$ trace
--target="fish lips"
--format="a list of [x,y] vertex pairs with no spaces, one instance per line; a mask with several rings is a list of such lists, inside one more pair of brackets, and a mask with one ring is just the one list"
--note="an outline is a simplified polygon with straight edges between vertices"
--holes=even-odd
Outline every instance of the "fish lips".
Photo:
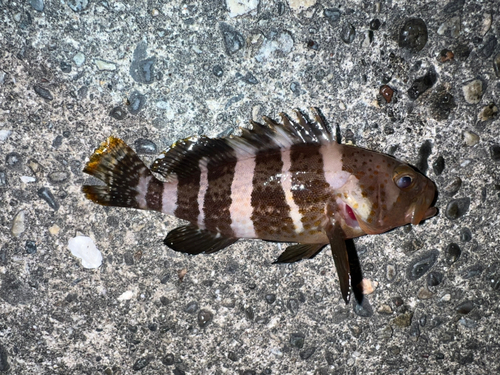
[[407,212],[406,216],[406,220],[413,225],[417,225],[423,220],[430,218],[436,215],[438,211],[437,208],[432,206],[436,196],[436,189],[434,184],[432,181],[428,180],[422,194],[418,196],[410,206]]

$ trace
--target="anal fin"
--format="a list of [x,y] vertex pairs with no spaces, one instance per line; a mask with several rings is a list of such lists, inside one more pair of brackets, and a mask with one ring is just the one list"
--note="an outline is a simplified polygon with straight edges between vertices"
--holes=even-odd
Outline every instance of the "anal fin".
[[164,244],[175,251],[186,253],[194,255],[202,253],[210,254],[218,251],[238,241],[238,238],[233,238],[225,237],[220,234],[201,229],[193,225],[185,225],[177,228],[169,232],[164,240]]
[[296,245],[292,245],[287,247],[286,249],[278,258],[273,264],[286,263],[292,263],[304,259],[311,259],[315,257],[326,244],[298,244]]

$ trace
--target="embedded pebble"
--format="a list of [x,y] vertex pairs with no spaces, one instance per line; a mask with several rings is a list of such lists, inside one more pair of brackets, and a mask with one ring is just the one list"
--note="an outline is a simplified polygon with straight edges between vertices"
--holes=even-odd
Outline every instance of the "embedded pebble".
[[49,233],[52,235],[58,235],[61,229],[57,224],[55,224],[50,227],[49,228]]
[[493,61],[494,69],[497,77],[500,78],[500,53],[498,53],[495,57]]
[[432,96],[431,112],[434,119],[441,121],[448,119],[451,112],[456,106],[454,98],[450,93],[444,90],[441,90]]
[[440,62],[444,63],[444,62],[453,60],[454,56],[454,53],[450,50],[446,49],[442,49],[440,53],[438,59]]
[[419,18],[414,18],[407,20],[401,29],[399,35],[399,47],[407,49],[413,52],[417,52],[423,49],[427,42],[428,36],[427,26],[423,20]]
[[97,59],[96,58],[95,63],[97,67],[100,71],[115,71],[117,68],[115,63],[99,59]]
[[134,147],[137,153],[140,154],[156,154],[157,152],[157,147],[155,143],[150,140],[141,138],[140,138],[134,141]]
[[292,36],[287,32],[273,32],[263,41],[262,45],[255,56],[255,60],[260,63],[267,60],[271,58],[280,56],[287,55],[292,51],[294,43]]
[[260,1],[258,0],[226,0],[226,4],[229,11],[229,16],[232,18],[251,12],[257,9]]
[[344,43],[349,44],[353,42],[355,38],[356,34],[356,31],[353,25],[349,23],[345,23],[342,28],[341,33],[340,31],[340,36]]
[[8,352],[6,348],[2,345],[0,343],[0,371],[3,372],[7,373],[10,369],[10,366],[8,362]]
[[240,50],[245,46],[245,38],[231,26],[225,23],[221,22],[219,25],[219,27],[223,37],[223,40],[227,54],[230,55],[234,54]]
[[449,2],[448,2],[444,8],[443,11],[445,13],[453,13],[462,9],[465,3],[465,0],[453,0]]
[[373,19],[370,23],[369,25],[370,29],[375,31],[378,30],[381,25],[381,21],[378,19]]
[[408,92],[409,97],[414,100],[416,99],[425,92],[433,86],[437,81],[438,76],[432,66],[427,73],[423,76],[416,79],[412,84]]
[[268,304],[272,304],[274,303],[276,299],[276,295],[274,294],[266,294],[265,297],[265,299]]
[[362,280],[357,286],[362,292],[363,295],[367,295],[372,294],[378,285],[378,282],[363,278]]
[[324,9],[323,13],[326,19],[327,19],[331,26],[336,26],[341,17],[341,12],[339,9],[335,8],[331,8],[329,9]]
[[44,0],[30,0],[30,4],[34,10],[39,11],[37,12],[42,12],[44,9]]
[[461,178],[459,177],[457,177],[453,179],[450,184],[447,185],[443,190],[448,196],[452,196],[456,194],[459,190],[461,188],[462,182]]
[[95,245],[93,240],[89,237],[85,236],[75,236],[77,237],[70,238],[68,242],[68,247],[72,255],[80,259],[83,267],[90,269],[97,268],[101,266],[103,258],[101,253]]
[[213,317],[213,313],[207,310],[203,309],[199,311],[197,321],[200,328],[204,328],[212,321]]
[[442,24],[440,26],[437,31],[438,35],[445,35],[449,36],[453,38],[457,38],[460,34],[461,28],[461,20],[460,16],[456,16],[451,18]]
[[288,0],[288,3],[291,9],[295,11],[303,9],[306,9],[315,5],[317,1],[318,0]]
[[353,300],[353,311],[354,311],[356,315],[367,318],[372,316],[373,314],[373,309],[369,302],[367,298],[363,298],[361,302],[361,304],[360,305],[356,299],[357,298],[352,298]]
[[136,82],[147,84],[151,84],[154,82],[155,74],[155,69],[156,57],[147,57],[147,43],[143,41],[138,43],[138,44],[134,51],[133,58],[132,62],[130,66],[129,73]]
[[7,186],[7,178],[6,171],[1,169],[0,170],[0,188],[3,187]]
[[474,307],[474,305],[472,301],[471,301],[468,300],[461,303],[455,307],[456,312],[460,314],[465,315],[470,313]]
[[217,77],[219,78],[222,77],[223,73],[223,70],[221,66],[217,65],[214,65],[212,69],[212,73]]
[[486,121],[492,118],[498,114],[498,108],[494,103],[490,103],[490,104],[484,107],[481,112],[479,117],[481,121]]
[[299,332],[295,333],[292,333],[290,336],[290,343],[292,346],[300,349],[303,348],[305,339],[305,335],[303,333]]
[[184,309],[185,312],[190,314],[194,314],[199,308],[199,306],[197,302],[195,301],[191,301],[193,302],[188,303]]
[[427,285],[431,287],[434,287],[440,285],[443,280],[444,276],[441,272],[433,271],[427,275]]
[[299,308],[299,304],[297,299],[293,298],[292,298],[287,301],[287,308],[289,309],[293,316],[295,316],[298,312]]
[[463,242],[467,242],[471,241],[472,237],[472,234],[469,228],[464,227],[464,228],[461,229],[460,234],[460,240]]
[[451,243],[446,247],[445,252],[445,256],[447,264],[450,265],[454,264],[460,257],[461,253],[461,250],[457,243]]
[[36,253],[37,249],[36,242],[31,240],[27,240],[25,243],[25,250],[27,254],[32,254]]
[[421,287],[418,292],[417,294],[417,298],[420,300],[426,300],[430,299],[434,297],[434,293],[430,291],[425,287]]
[[73,60],[76,65],[76,66],[80,67],[84,64],[85,60],[85,56],[83,53],[79,52],[74,55]]
[[463,198],[455,199],[449,202],[445,210],[445,216],[450,220],[455,220],[461,217],[466,214],[469,209],[470,203],[470,198],[466,197],[467,198]]
[[144,106],[146,101],[146,96],[136,91],[135,91],[133,92],[132,92],[128,99],[128,104],[127,108],[130,114],[135,115],[137,115]]
[[393,311],[390,305],[386,304],[382,304],[377,310],[377,311],[379,314],[390,315],[394,312]]
[[299,82],[292,82],[290,85],[290,89],[294,94],[296,96],[300,96],[302,92],[301,87]]
[[134,371],[138,371],[143,369],[147,366],[149,365],[153,358],[151,357],[144,357],[136,360],[137,361],[133,364],[132,368]]
[[58,210],[60,206],[58,202],[56,200],[52,193],[48,188],[44,187],[42,187],[37,191],[37,195],[41,198],[46,201],[49,206],[54,210],[56,211]]
[[500,145],[496,144],[490,147],[490,155],[493,160],[493,161],[498,162],[500,161]]
[[427,172],[428,166],[428,159],[432,151],[432,145],[430,141],[426,140],[421,146],[419,150],[419,158],[415,166],[419,169],[418,170],[425,174]]
[[59,184],[65,182],[69,177],[69,173],[65,171],[56,171],[52,172],[47,176],[50,182],[54,184]]
[[480,33],[483,36],[490,30],[492,22],[492,14],[490,13],[484,13],[483,16],[483,20]]
[[170,353],[167,353],[162,359],[162,363],[167,366],[173,365],[175,363],[175,359],[174,354]]
[[483,272],[484,268],[481,264],[477,264],[468,268],[462,272],[462,277],[465,279],[469,279],[479,275]]
[[481,80],[477,79],[463,86],[462,89],[465,101],[470,104],[475,104],[479,103],[483,95],[483,84]]
[[53,96],[51,92],[47,89],[39,85],[35,85],[34,87],[34,91],[41,97],[49,101],[53,100]]
[[31,176],[21,176],[20,178],[23,183],[29,183],[37,181],[35,180],[37,179]]
[[14,237],[19,237],[26,229],[25,221],[26,217],[25,211],[21,209],[15,216],[12,222],[11,233]]
[[484,59],[491,57],[498,43],[497,39],[493,34],[484,45],[482,49],[481,48],[480,53]]
[[409,311],[407,312],[402,314],[398,316],[391,321],[394,325],[400,328],[404,328],[409,327],[412,321],[413,316],[413,312]]
[[437,175],[441,175],[445,168],[445,162],[444,158],[440,155],[434,162],[432,165],[434,172]]
[[255,76],[250,72],[248,72],[242,77],[242,81],[248,84],[255,84],[259,83],[259,82]]
[[475,133],[471,131],[467,130],[465,132],[464,130],[463,136],[465,143],[467,146],[471,147],[479,143],[480,137]]
[[12,133],[12,131],[10,130],[3,129],[1,130],[0,131],[0,142],[5,142]]
[[387,85],[383,85],[382,87],[381,85],[379,92],[388,104],[389,103],[390,103],[392,99],[394,92],[394,91],[391,87]]
[[438,259],[439,253],[437,250],[431,250],[420,255],[415,259],[411,262],[407,268],[407,272],[406,273],[409,280],[416,280],[423,276],[435,263]]
[[386,267],[386,277],[388,281],[393,281],[396,275],[396,268],[394,265],[388,264]]
[[306,360],[311,357],[314,353],[316,349],[316,347],[310,347],[300,352],[299,355],[300,356],[302,360]]
[[117,120],[121,120],[125,119],[127,115],[125,110],[122,107],[118,106],[116,107],[115,107],[110,111],[109,115]]
[[67,3],[70,8],[75,12],[81,12],[82,10],[86,10],[89,4],[89,1],[87,0],[68,0]]

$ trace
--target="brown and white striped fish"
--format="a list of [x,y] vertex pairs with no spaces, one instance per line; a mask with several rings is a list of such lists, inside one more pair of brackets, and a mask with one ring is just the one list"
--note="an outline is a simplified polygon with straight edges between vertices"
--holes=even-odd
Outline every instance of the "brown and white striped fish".
[[[242,136],[221,139],[193,138],[177,142],[160,156],[149,170],[134,151],[118,138],[110,137],[94,152],[83,171],[105,182],[103,186],[82,186],[87,198],[102,205],[126,207],[159,211],[190,222],[169,232],[163,243],[174,250],[191,254],[212,253],[227,247],[241,238],[249,238],[298,243],[287,248],[276,262],[290,262],[313,257],[326,245],[330,243],[339,278],[342,295],[345,301],[349,300],[350,269],[345,240],[367,234],[378,234],[409,223],[415,224],[436,214],[436,208],[431,207],[436,192],[434,183],[411,167],[389,156],[361,148],[335,142],[331,131],[327,128],[318,112],[314,109],[315,121],[308,121],[297,111],[297,123],[282,115],[282,125],[264,117],[267,126],[252,122],[253,130],[242,129]],[[152,172],[160,174],[165,181],[158,180]]]

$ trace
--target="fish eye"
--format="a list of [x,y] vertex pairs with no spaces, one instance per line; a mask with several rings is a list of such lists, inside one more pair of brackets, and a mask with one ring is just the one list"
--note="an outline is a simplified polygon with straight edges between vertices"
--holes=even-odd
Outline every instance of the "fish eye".
[[403,176],[402,176],[397,179],[396,184],[400,189],[405,189],[411,186],[413,181],[412,177],[407,175]]

